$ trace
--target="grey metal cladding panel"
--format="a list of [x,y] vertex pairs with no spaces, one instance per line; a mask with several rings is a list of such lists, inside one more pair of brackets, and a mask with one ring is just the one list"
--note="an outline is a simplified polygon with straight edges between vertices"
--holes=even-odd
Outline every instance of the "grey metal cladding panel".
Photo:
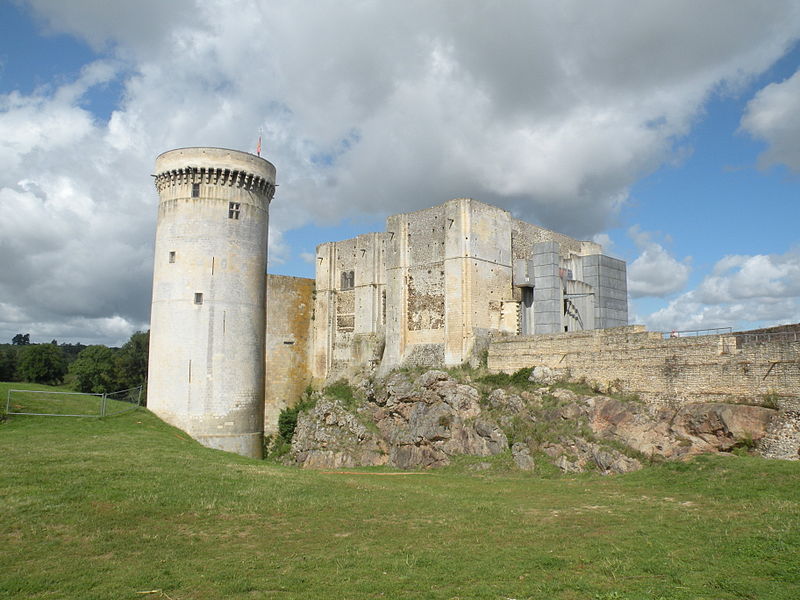
[[608,268],[625,269],[625,261],[620,260],[604,255],[600,255],[600,264]]
[[613,321],[617,322],[622,321],[627,319],[627,313],[623,311],[615,311],[607,309],[601,309],[600,322],[603,323],[608,323],[609,321]]
[[584,271],[588,268],[597,268],[600,264],[600,259],[601,255],[595,255],[591,255],[585,256],[581,258],[584,270]]
[[559,256],[555,253],[538,253],[533,255],[533,263],[535,267],[553,264],[558,265],[559,261]]
[[537,303],[547,301],[553,301],[560,302],[562,299],[562,291],[560,287],[551,287],[549,288],[536,286],[534,289],[534,302]]
[[512,278],[513,284],[517,286],[524,285],[533,285],[534,278],[532,270],[529,271],[527,261],[523,259],[514,259],[513,264]]
[[611,315],[615,313],[620,314],[627,313],[627,308],[624,304],[620,303],[609,302],[608,304],[600,306],[600,311],[601,315]]
[[610,309],[614,310],[627,311],[627,303],[623,300],[617,300],[605,298],[600,299],[599,305],[601,309]]
[[537,280],[539,279],[558,278],[559,273],[559,269],[557,263],[549,263],[535,266],[533,271],[533,275]]
[[534,254],[551,253],[558,255],[560,251],[559,243],[552,241],[548,241],[546,242],[541,242],[534,244],[533,250]]
[[596,287],[596,291],[598,295],[610,295],[616,297],[620,295],[625,296],[627,291],[626,286],[621,284],[621,282],[617,282],[613,285],[609,285],[605,284],[601,281]]
[[627,294],[625,290],[618,289],[604,288],[599,288],[599,290],[596,290],[596,297],[603,298],[609,298],[622,301],[627,301]]
[[554,312],[550,311],[546,312],[538,312],[538,310],[535,314],[535,319],[534,324],[536,330],[539,326],[554,325],[560,327],[561,323],[561,312]]
[[599,268],[594,266],[590,267],[584,266],[582,270],[584,280],[588,279],[586,278],[598,277],[600,274]]
[[613,289],[620,289],[624,280],[620,279],[615,279],[605,276],[601,275],[599,283],[600,287],[605,287]]
[[601,266],[599,267],[600,275],[616,279],[626,279],[626,269],[615,269]]

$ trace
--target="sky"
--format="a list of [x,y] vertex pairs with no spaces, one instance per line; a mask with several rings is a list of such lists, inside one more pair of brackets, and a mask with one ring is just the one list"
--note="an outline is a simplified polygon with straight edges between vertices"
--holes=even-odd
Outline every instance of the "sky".
[[270,208],[269,272],[312,278],[315,245],[384,229],[385,216],[433,206],[455,197],[469,197],[502,207],[532,223],[603,244],[606,254],[627,260],[631,321],[662,331],[729,327],[743,329],[800,321],[800,3],[794,0],[541,1],[437,0],[331,0],[284,2],[261,0],[143,0],[0,0],[0,344],[28,332],[32,341],[119,345],[148,327],[157,196],[151,177],[156,156],[167,149],[191,146],[225,147],[254,152],[260,130],[263,134],[263,156],[277,166],[279,188]]

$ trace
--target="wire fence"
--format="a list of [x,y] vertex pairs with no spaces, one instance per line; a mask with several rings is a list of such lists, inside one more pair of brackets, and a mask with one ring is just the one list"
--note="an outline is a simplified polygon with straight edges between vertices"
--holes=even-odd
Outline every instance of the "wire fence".
[[665,339],[685,337],[693,337],[711,335],[715,335],[732,334],[732,327],[724,327],[722,328],[715,328],[691,330],[675,330],[668,332],[663,332],[662,334]]
[[74,417],[91,417],[96,418],[117,415],[134,410],[141,405],[143,386],[136,387],[103,394],[38,390],[29,390],[9,389],[7,394],[6,407],[6,414],[13,415],[53,416]]

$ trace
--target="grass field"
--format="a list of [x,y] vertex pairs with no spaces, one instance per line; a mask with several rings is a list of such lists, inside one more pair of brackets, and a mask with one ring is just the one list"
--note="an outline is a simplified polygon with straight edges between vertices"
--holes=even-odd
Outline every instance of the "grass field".
[[772,462],[750,457],[703,457],[688,463],[668,463],[623,476],[603,478],[595,475],[544,479],[516,472],[469,471],[460,466],[427,474],[391,475],[374,470],[364,475],[301,471],[206,449],[143,409],[105,420],[14,416],[0,425],[0,598],[145,599],[291,598],[580,599],[797,599],[800,595],[800,463]]
[[[21,382],[0,383],[0,402],[3,409],[8,408],[9,412],[16,413],[26,413],[45,414],[59,416],[94,416],[109,415],[130,410],[137,400],[137,390],[133,390],[128,394],[110,394],[104,399],[101,394],[83,394],[75,392],[66,386],[50,386]],[[129,401],[119,401],[114,397],[126,397]]]

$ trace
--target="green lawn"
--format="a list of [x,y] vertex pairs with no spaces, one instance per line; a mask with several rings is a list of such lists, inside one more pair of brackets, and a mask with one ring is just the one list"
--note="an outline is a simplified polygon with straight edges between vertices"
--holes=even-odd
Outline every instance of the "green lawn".
[[124,599],[169,597],[174,600],[236,598],[330,598],[649,599],[797,599],[800,595],[800,463],[772,462],[750,457],[704,457],[689,463],[668,463],[628,475],[603,478],[595,475],[544,479],[520,473],[469,472],[459,468],[412,476],[332,474],[297,470],[205,449],[142,408],[132,413],[105,419],[14,417],[0,425],[0,598]]

